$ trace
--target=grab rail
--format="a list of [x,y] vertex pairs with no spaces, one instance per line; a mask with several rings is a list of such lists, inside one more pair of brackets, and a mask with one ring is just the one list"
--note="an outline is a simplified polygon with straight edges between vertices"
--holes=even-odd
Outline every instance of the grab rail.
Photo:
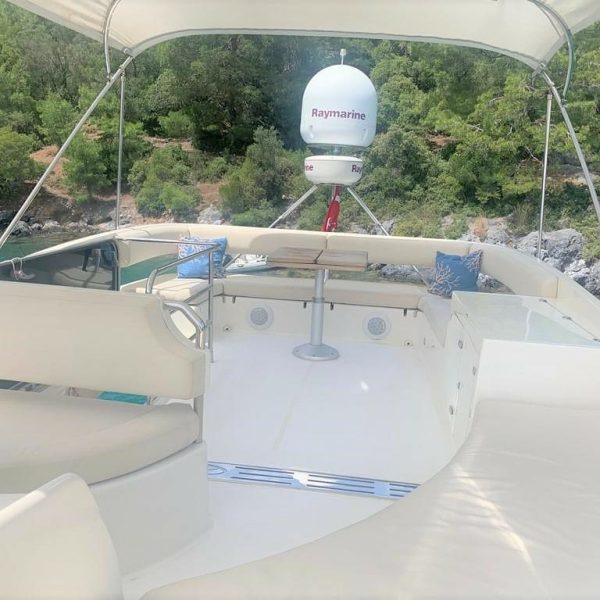
[[[207,346],[210,352],[211,358],[211,362],[214,358],[213,345],[213,338],[214,274],[214,267],[212,258],[212,254],[220,247],[216,244],[209,244],[206,242],[199,242],[184,240],[178,240],[155,238],[122,238],[121,241],[126,242],[175,244],[179,245],[184,244],[194,246],[203,246],[202,250],[172,261],[153,270],[148,277],[145,288],[145,293],[149,294],[153,293],[154,284],[157,277],[160,273],[204,255],[208,255],[208,284],[203,293],[208,289],[208,318],[206,322],[199,318],[205,326],[200,337],[204,338],[203,331],[208,330],[208,341]],[[191,312],[195,313],[188,305],[181,303],[165,302],[165,305],[180,311],[190,320]],[[182,304],[190,311],[187,311],[182,308]],[[195,328],[197,324],[191,321]]]
[[197,348],[204,348],[204,333],[207,328],[207,324],[191,307],[183,302],[169,301],[164,301],[164,305],[173,311],[181,312],[193,326],[196,332],[195,335],[195,341]]

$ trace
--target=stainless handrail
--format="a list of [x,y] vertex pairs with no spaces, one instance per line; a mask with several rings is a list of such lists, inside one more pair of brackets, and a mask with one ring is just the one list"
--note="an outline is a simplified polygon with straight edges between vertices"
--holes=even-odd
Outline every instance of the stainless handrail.
[[214,286],[214,268],[212,254],[220,247],[217,245],[208,245],[207,242],[198,242],[183,240],[178,240],[155,238],[120,238],[120,241],[125,242],[164,243],[165,244],[183,244],[198,246],[209,246],[202,250],[185,257],[172,261],[153,270],[147,280],[145,290],[147,294],[152,293],[155,281],[159,273],[189,261],[200,256],[205,255],[209,255],[208,266],[208,273],[209,275],[207,288],[208,292],[208,318],[207,320],[208,342],[207,346],[210,352],[212,362],[214,359],[213,340]]
[[164,301],[164,306],[174,311],[181,312],[194,327],[196,332],[195,337],[195,343],[198,348],[204,348],[204,333],[207,328],[207,323],[188,305],[183,302],[169,301]]

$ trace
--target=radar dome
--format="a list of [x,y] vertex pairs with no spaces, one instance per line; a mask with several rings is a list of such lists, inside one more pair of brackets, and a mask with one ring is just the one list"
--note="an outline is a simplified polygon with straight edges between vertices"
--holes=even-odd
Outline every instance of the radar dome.
[[304,92],[300,130],[304,140],[308,145],[333,146],[368,147],[372,142],[375,135],[377,115],[377,96],[375,88],[369,78],[357,68],[343,64],[328,67],[317,73],[309,82]]

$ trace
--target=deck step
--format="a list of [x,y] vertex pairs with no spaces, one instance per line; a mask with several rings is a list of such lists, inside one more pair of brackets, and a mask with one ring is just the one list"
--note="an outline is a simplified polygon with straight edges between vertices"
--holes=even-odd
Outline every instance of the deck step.
[[403,497],[417,488],[418,484],[389,481],[377,479],[364,478],[269,467],[252,466],[218,462],[208,462],[208,477],[212,480],[227,481],[237,483],[261,484],[314,491],[357,495],[395,500]]

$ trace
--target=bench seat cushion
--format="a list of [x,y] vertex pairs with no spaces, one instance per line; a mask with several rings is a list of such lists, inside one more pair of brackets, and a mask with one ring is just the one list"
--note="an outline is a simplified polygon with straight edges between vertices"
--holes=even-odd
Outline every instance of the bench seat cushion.
[[89,484],[109,479],[132,472],[164,459],[189,446],[198,439],[200,429],[199,418],[189,405],[173,404],[157,406],[131,404],[93,399],[48,395],[37,393],[0,390],[0,493],[25,493],[66,472],[77,473]]
[[[420,298],[426,293],[424,286],[410,284],[333,279],[329,279],[325,285],[325,301],[330,302],[344,304],[416,309]],[[314,291],[314,278],[294,278],[270,276],[244,275],[231,275],[224,280],[224,294],[230,296],[305,301],[311,301]]]
[[427,293],[420,298],[418,307],[424,314],[432,330],[440,344],[445,345],[447,329],[452,317],[451,299]]
[[[203,279],[189,278],[178,278],[170,275],[160,279],[156,282],[153,289],[153,293],[156,293],[166,300],[184,302],[194,296],[196,296],[206,289],[207,285],[207,281]],[[214,294],[219,295],[223,293],[223,285],[222,280],[216,279],[213,283]],[[135,288],[136,293],[145,294],[145,285],[141,285]]]
[[373,516],[319,540],[278,555],[221,572],[172,584],[147,594],[143,600],[221,599],[356,599],[389,600],[401,598],[426,600],[456,598],[473,600],[488,599],[594,598],[600,588],[600,505],[595,500],[600,493],[600,479],[596,475],[600,458],[600,411],[596,409],[570,409],[496,400],[480,403],[470,437],[450,464],[416,491]]

